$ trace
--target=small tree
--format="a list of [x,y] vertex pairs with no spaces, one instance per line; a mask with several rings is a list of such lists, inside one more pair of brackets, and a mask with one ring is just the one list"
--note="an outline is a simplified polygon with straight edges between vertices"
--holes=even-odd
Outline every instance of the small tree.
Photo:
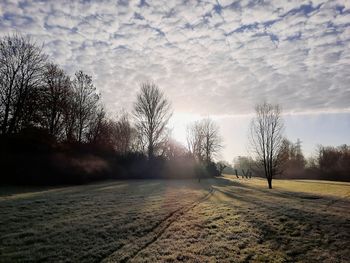
[[159,147],[166,138],[166,126],[172,114],[171,111],[171,106],[169,102],[165,97],[163,92],[153,83],[141,83],[141,89],[137,97],[134,107],[134,115],[136,123],[136,127],[138,131],[139,135],[143,137],[141,140],[145,141],[147,146],[147,151],[149,159],[152,159]]
[[219,173],[221,176],[225,168],[230,167],[229,163],[228,163],[225,161],[221,161],[217,162],[217,168],[219,172]]
[[260,166],[262,166],[267,180],[269,189],[272,189],[272,180],[274,176],[280,173],[280,169],[283,165],[283,158],[281,158],[281,150],[283,146],[283,135],[284,125],[281,116],[281,110],[279,106],[266,103],[255,106],[256,115],[251,122],[250,129],[250,140],[253,151]]
[[252,173],[255,162],[254,161],[251,157],[247,156],[238,156],[233,160],[235,172],[236,172],[236,177],[239,174],[246,177]]

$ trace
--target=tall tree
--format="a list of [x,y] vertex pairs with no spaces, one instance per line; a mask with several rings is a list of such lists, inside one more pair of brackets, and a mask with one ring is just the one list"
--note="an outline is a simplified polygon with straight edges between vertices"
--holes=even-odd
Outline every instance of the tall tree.
[[281,158],[281,152],[283,145],[283,136],[284,126],[279,105],[273,105],[266,102],[255,107],[256,115],[251,122],[250,129],[250,140],[252,148],[256,156],[258,163],[262,166],[270,189],[272,188],[272,178],[279,173],[283,163],[284,158]]
[[77,109],[75,97],[75,94],[73,90],[70,90],[67,99],[65,106],[63,109],[63,126],[65,138],[66,141],[72,142],[77,140],[76,134],[77,120]]
[[84,138],[82,137],[89,131],[87,130],[91,120],[96,115],[94,115],[98,108],[99,96],[97,93],[96,89],[92,82],[92,77],[88,75],[81,71],[79,71],[75,74],[75,78],[73,81],[74,103],[76,114],[76,137],[78,142],[82,142]]
[[171,106],[169,102],[165,97],[163,92],[153,83],[141,83],[141,89],[138,95],[134,107],[134,115],[136,123],[136,127],[140,135],[144,137],[147,144],[147,148],[148,156],[151,160],[154,157],[155,153],[162,142],[166,136],[166,126],[172,114],[171,111]]
[[61,136],[63,133],[63,119],[65,108],[69,101],[69,97],[71,94],[71,84],[70,79],[63,70],[59,68],[56,64],[48,63],[45,67],[43,74],[43,83],[41,91],[41,106],[40,104],[41,111],[41,118],[42,126],[46,128],[53,135],[57,137]]
[[5,134],[17,132],[24,126],[32,123],[38,106],[32,104],[38,102],[37,95],[39,94],[37,89],[41,83],[42,71],[44,67],[47,57],[37,45],[32,42],[30,38],[15,34],[11,36],[6,36],[0,39],[0,111],[1,133]]

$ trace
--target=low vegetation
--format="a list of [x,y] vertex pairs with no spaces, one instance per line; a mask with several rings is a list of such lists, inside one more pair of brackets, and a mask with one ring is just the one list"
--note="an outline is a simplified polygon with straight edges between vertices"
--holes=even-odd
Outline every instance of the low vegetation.
[[158,261],[171,262],[185,261],[208,262],[347,262],[350,257],[350,184],[335,182],[275,180],[273,191],[266,189],[266,181],[259,179],[237,179],[231,175],[219,178],[205,179],[199,183],[195,180],[153,180],[115,181],[79,186],[60,188],[0,188],[0,207],[1,211],[0,226],[0,262],[16,262],[24,259],[29,262],[53,262],[64,261],[87,262],[154,262]]

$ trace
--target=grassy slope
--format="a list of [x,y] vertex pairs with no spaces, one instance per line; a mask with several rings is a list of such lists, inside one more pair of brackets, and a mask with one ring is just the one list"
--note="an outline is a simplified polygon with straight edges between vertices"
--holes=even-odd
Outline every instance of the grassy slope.
[[9,196],[9,189],[0,189],[0,262],[24,260],[29,261],[75,261],[98,262],[102,260],[106,262],[122,261],[141,262],[157,261],[238,262],[347,262],[350,257],[350,184],[333,182],[274,180],[274,190],[266,190],[266,182],[259,179],[245,180],[227,177],[219,179],[205,180],[199,184],[194,181],[120,181],[56,189],[38,189],[34,192],[18,193]]

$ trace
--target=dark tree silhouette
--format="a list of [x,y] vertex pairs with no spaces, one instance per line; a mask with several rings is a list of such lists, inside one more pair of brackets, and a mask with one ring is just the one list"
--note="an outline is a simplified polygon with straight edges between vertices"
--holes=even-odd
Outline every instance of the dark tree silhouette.
[[14,34],[15,35],[3,37],[0,41],[0,110],[1,134],[7,134],[17,132],[25,126],[30,125],[34,120],[38,106],[33,104],[38,102],[37,96],[42,77],[42,73],[47,57],[36,44],[31,41],[31,39],[20,35]]
[[73,90],[70,90],[68,95],[67,98],[65,106],[63,109],[63,123],[65,138],[66,141],[71,142],[76,141],[76,135],[75,133],[77,125],[77,108],[75,99],[75,95]]
[[74,99],[73,103],[75,111],[76,121],[76,137],[78,142],[83,142],[84,136],[87,132],[88,127],[91,121],[95,117],[94,115],[97,109],[98,105],[99,97],[94,86],[92,82],[92,77],[86,74],[79,70],[75,75],[75,79],[73,81],[73,85]]
[[229,167],[229,164],[227,162],[223,161],[219,161],[218,163],[217,161],[217,167],[220,175],[222,175],[223,172],[225,168]]
[[126,155],[131,149],[134,135],[134,129],[131,124],[128,116],[126,113],[122,113],[118,120],[116,121],[110,121],[110,124],[112,132],[113,144],[115,148],[116,152],[117,152],[122,155]]
[[92,112],[88,126],[88,130],[86,135],[88,143],[92,143],[94,144],[103,142],[104,144],[108,142],[104,142],[109,136],[108,126],[107,121],[105,115],[106,115],[105,111],[103,107],[96,107],[96,109]]
[[284,125],[281,116],[281,111],[279,105],[273,105],[266,102],[255,107],[256,115],[253,119],[250,126],[250,139],[251,145],[256,157],[258,164],[262,166],[270,189],[272,188],[272,180],[274,176],[280,173],[280,169],[283,165],[283,158],[281,158],[281,151],[283,144],[283,135]]
[[43,72],[43,84],[41,89],[40,104],[41,118],[41,122],[42,126],[48,130],[50,134],[57,138],[62,137],[63,133],[64,115],[65,108],[69,101],[69,97],[71,93],[71,84],[70,79],[65,73],[65,72],[56,65],[52,63],[47,63]]
[[169,102],[165,97],[163,93],[155,84],[151,83],[143,83],[134,106],[134,115],[136,123],[136,127],[139,134],[142,138],[141,139],[146,143],[147,151],[149,159],[152,159],[159,147],[166,138],[166,126],[172,114],[171,111],[171,106]]

